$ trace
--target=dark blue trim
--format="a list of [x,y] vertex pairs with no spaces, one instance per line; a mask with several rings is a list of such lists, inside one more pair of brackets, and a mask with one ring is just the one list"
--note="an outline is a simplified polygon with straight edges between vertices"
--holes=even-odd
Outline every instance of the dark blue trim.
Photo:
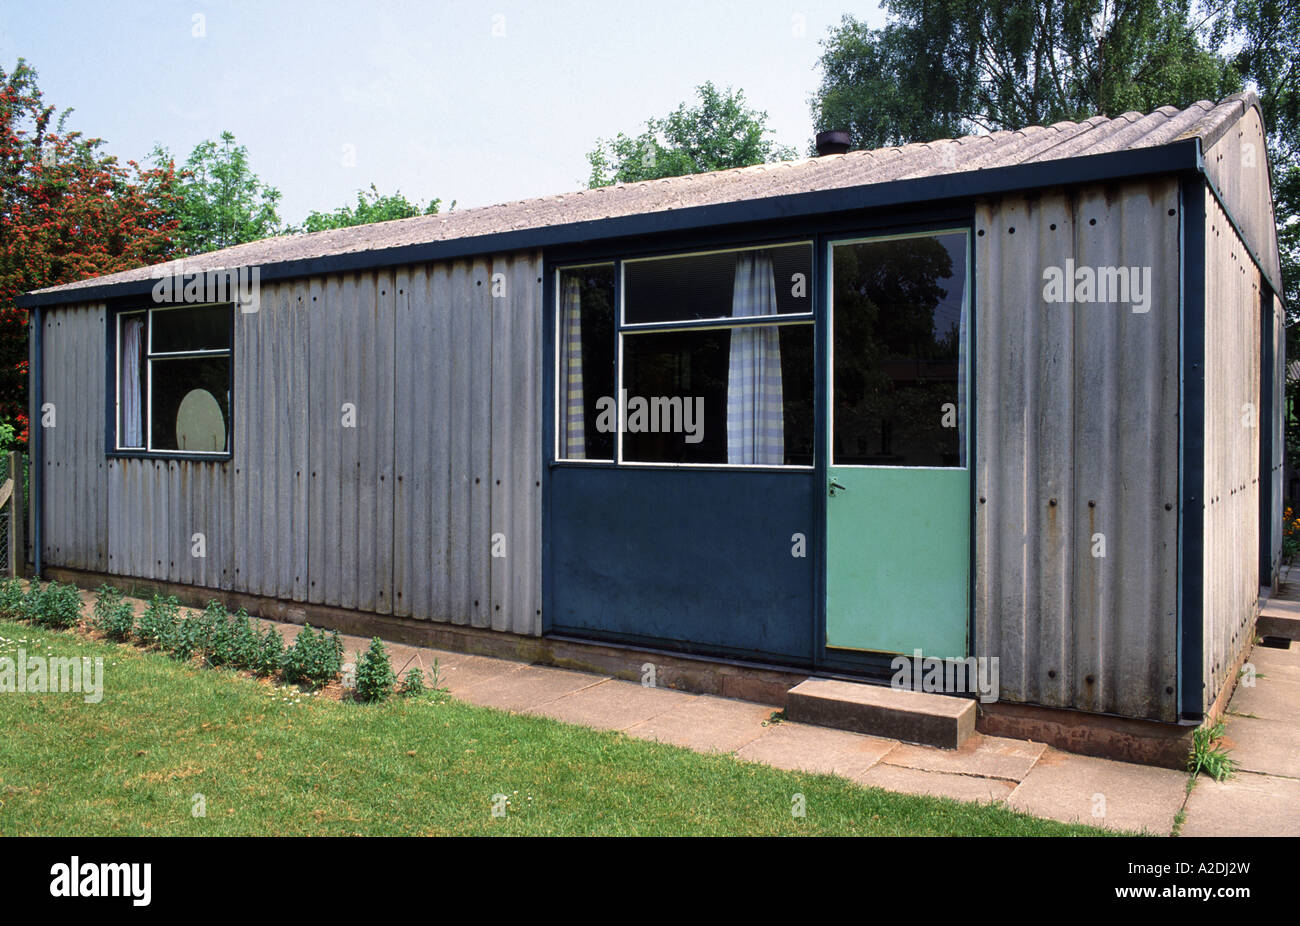
[[1260,298],[1261,322],[1261,367],[1259,409],[1256,421],[1259,432],[1259,526],[1260,532],[1259,585],[1272,588],[1275,563],[1273,556],[1272,516],[1274,505],[1280,504],[1280,499],[1273,499],[1273,423],[1275,412],[1273,401],[1275,382],[1275,356],[1273,338],[1273,296],[1265,287],[1261,287]]
[[543,291],[542,322],[542,393],[541,398],[542,430],[542,536],[541,569],[542,599],[541,632],[545,635],[551,633],[554,610],[552,503],[552,470],[555,463],[556,419],[556,343],[555,339],[556,303],[555,269],[544,259],[542,263]]
[[[718,226],[751,224],[793,219],[820,220],[833,215],[848,217],[866,210],[921,206],[946,201],[958,201],[1021,190],[1167,174],[1199,168],[1199,138],[1187,138],[1161,146],[878,183],[857,187],[782,195],[753,200],[674,209],[387,248],[259,265],[260,279],[264,282],[495,253],[568,246],[613,239],[689,232]],[[24,294],[15,301],[20,308],[91,301],[149,293],[157,280],[153,279],[93,285],[78,289]]]
[[42,553],[43,535],[43,459],[44,451],[42,411],[44,397],[43,380],[43,331],[44,313],[41,307],[36,307],[32,313],[31,408],[29,415],[29,487],[31,494],[31,537],[33,549],[34,578],[42,578],[43,557]]
[[1180,186],[1182,217],[1181,229],[1182,285],[1181,311],[1180,416],[1179,605],[1179,710],[1183,720],[1200,721],[1205,711],[1204,649],[1204,579],[1203,570],[1204,528],[1204,450],[1206,226],[1205,181],[1200,174],[1183,179]]

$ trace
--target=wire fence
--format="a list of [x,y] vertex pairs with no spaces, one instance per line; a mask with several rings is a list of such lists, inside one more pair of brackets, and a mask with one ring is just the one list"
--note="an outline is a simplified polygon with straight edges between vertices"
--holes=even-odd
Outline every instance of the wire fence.
[[[0,509],[0,575],[20,574],[24,571],[28,557],[26,538],[30,536],[28,528],[28,512],[25,500],[30,497],[28,490],[29,470],[28,459],[25,455],[16,453],[0,453],[0,486],[6,485],[11,477],[16,477],[8,498]],[[15,517],[19,519],[17,543],[11,542],[11,535]],[[18,562],[16,570],[11,562],[11,549],[17,549]]]

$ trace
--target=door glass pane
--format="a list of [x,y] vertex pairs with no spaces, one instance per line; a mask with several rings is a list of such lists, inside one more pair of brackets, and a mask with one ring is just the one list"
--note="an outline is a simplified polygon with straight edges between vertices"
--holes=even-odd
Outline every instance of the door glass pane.
[[844,243],[833,246],[833,409],[832,462],[837,465],[960,467],[966,466],[966,409],[967,233],[947,232],[934,235]]
[[811,313],[812,309],[811,282],[812,245],[804,243],[791,245],[624,261],[624,320],[625,324],[664,323],[727,318],[736,316],[735,286],[738,275],[760,260],[763,272],[770,279],[771,305],[764,305],[763,314]]

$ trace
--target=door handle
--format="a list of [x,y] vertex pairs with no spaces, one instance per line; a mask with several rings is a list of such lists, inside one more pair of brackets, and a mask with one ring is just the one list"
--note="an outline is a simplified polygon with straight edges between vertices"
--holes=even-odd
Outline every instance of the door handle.
[[829,483],[829,495],[833,497],[840,491],[848,491],[845,486],[834,479],[831,479]]

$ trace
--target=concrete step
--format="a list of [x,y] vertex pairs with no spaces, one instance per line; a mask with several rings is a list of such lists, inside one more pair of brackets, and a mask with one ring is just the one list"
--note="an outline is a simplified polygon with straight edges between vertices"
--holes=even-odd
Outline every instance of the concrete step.
[[788,691],[785,714],[792,721],[825,726],[913,743],[956,749],[976,730],[976,702],[972,699],[829,679],[810,678]]
[[1277,636],[1300,642],[1300,602],[1275,597],[1265,602],[1257,619],[1256,630],[1258,636]]

